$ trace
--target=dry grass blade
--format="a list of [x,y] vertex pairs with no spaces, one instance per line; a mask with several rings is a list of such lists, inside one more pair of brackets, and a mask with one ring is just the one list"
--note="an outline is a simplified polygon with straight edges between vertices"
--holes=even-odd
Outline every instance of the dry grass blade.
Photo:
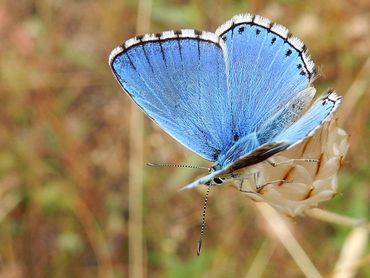
[[334,272],[332,278],[347,278],[356,277],[361,261],[361,258],[367,246],[369,238],[369,230],[365,227],[358,227],[353,229],[353,230],[347,238],[343,245],[339,258],[336,264]]
[[275,242],[271,242],[270,240],[265,240],[259,249],[250,267],[249,268],[245,278],[253,278],[262,277],[263,274],[266,269],[266,267],[274,251],[276,246]]
[[85,231],[86,235],[89,240],[91,247],[94,251],[97,262],[97,277],[107,277],[113,273],[113,268],[111,260],[109,256],[106,251],[106,244],[107,240],[105,239],[104,234],[96,220],[93,214],[83,200],[79,198],[77,201],[75,206],[71,208],[77,218],[80,222]]
[[287,225],[283,219],[272,207],[265,203],[256,203],[256,207],[265,219],[267,223],[291,256],[297,265],[305,276],[311,278],[322,277],[305,252],[297,241],[294,237]]
[[370,57],[369,57],[360,71],[355,80],[350,87],[345,95],[345,100],[342,105],[338,112],[340,126],[343,126],[343,122],[350,119],[350,116],[355,110],[356,105],[363,95],[368,92],[370,81],[369,83],[370,69]]
[[359,226],[366,228],[370,231],[370,223],[365,220],[367,219],[357,219],[341,215],[332,212],[326,211],[318,208],[314,208],[305,211],[306,215],[317,219],[331,223],[338,224],[346,226],[355,227],[361,227]]
[[0,213],[0,224],[7,216],[20,202],[21,201],[19,197],[8,194],[10,195],[4,196],[4,197],[0,199],[1,200]]
[[[136,277],[140,278],[145,276],[144,269],[146,269],[144,259],[143,221],[142,219],[143,209],[143,179],[144,175],[143,171],[144,163],[144,150],[143,152],[144,142],[143,113],[137,108],[136,104],[131,103],[130,110],[130,130],[129,141],[130,147],[129,170],[129,271],[130,277]],[[151,8],[152,4],[151,0],[141,0],[138,4],[138,10],[136,28],[137,33],[143,33],[148,31],[150,23]]]

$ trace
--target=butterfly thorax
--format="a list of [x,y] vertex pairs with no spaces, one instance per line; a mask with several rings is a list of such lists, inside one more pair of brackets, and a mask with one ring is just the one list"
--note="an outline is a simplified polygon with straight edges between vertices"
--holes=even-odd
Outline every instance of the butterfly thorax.
[[249,152],[261,145],[257,137],[257,133],[253,132],[241,138],[233,143],[230,148],[228,148],[221,152],[212,168],[214,170],[219,170],[230,164]]

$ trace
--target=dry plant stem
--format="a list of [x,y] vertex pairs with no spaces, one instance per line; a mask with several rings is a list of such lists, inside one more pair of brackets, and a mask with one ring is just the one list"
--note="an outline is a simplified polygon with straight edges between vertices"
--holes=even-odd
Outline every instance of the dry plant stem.
[[[104,236],[103,232],[98,223],[97,219],[88,207],[82,198],[78,198],[75,206],[71,208],[84,229],[94,253],[97,261],[97,270],[98,274],[97,277],[107,277],[113,272],[113,268],[111,258],[105,253],[106,243],[107,241]],[[69,164],[68,170],[76,180],[77,185],[81,190],[86,189],[91,182],[84,166],[80,164],[78,159],[71,154],[79,153],[76,151],[80,146],[72,137],[68,132],[62,123],[61,118],[56,117],[49,108],[52,107],[52,102],[50,98],[44,95],[48,105],[40,105],[36,108],[39,113],[50,120],[54,129],[58,131],[66,154],[64,158]]]
[[322,276],[310,260],[309,258],[295,238],[288,227],[286,223],[278,212],[266,203],[255,203],[258,210],[262,215],[271,229],[291,256],[297,265],[306,277],[313,278],[322,277]]
[[[144,265],[143,223],[142,217],[143,207],[143,169],[144,165],[143,150],[144,142],[143,137],[143,114],[132,101],[130,108],[130,127],[129,142],[130,146],[129,169],[129,254],[129,277],[134,277],[141,278],[145,276],[144,269],[147,269]],[[136,28],[137,33],[144,33],[149,30],[152,0],[140,0],[138,3],[138,10]]]
[[334,213],[317,208],[313,208],[305,211],[306,215],[317,219],[331,223],[338,224],[346,226],[355,227],[363,227],[369,230],[370,232],[370,223],[365,219],[358,219],[345,216]]
[[332,275],[333,278],[347,278],[356,277],[357,272],[361,265],[361,258],[366,249],[368,245],[369,237],[369,231],[366,227],[360,226],[354,228],[346,239],[341,250],[339,258],[335,266],[334,272]]
[[354,108],[363,95],[368,91],[369,86],[370,66],[370,56],[366,61],[364,65],[345,95],[345,100],[342,105],[338,112],[339,124],[341,126],[343,126],[343,122],[348,121],[350,118],[351,113],[356,110]]
[[13,209],[17,207],[21,200],[20,198],[10,194],[0,199],[1,203],[0,210],[0,223],[2,222]]
[[250,267],[249,268],[245,278],[251,278],[262,277],[263,274],[267,267],[269,261],[276,247],[276,242],[266,239],[262,244],[257,253]]
[[81,222],[81,226],[83,227],[91,245],[91,247],[94,251],[96,257],[97,263],[97,267],[98,277],[109,277],[109,275],[113,273],[113,269],[112,264],[110,259],[107,255],[104,250],[106,246],[106,240],[104,236],[103,232],[93,214],[80,197],[76,203],[74,207],[71,208],[79,221]]

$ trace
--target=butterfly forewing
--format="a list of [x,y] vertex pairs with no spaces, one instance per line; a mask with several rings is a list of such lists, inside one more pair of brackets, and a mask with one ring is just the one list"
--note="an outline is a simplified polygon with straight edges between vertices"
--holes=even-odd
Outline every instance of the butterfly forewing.
[[199,32],[192,30],[185,30],[177,32],[167,33],[154,37],[149,35],[139,39],[132,45],[124,47],[111,57],[111,67],[121,85],[138,105],[143,109],[146,114],[156,122],[167,132],[185,146],[207,159],[215,160],[219,152],[227,147],[230,142],[231,132],[230,128],[231,122],[229,103],[227,95],[226,74],[224,55],[221,45],[222,41],[215,35],[211,33]]
[[233,127],[240,137],[255,131],[275,110],[285,104],[297,94],[308,87],[314,76],[314,68],[305,52],[303,44],[297,39],[289,35],[287,29],[279,25],[274,24],[262,17],[249,15],[240,15],[235,17],[220,27],[216,32],[226,43],[230,68],[229,81],[233,120]]

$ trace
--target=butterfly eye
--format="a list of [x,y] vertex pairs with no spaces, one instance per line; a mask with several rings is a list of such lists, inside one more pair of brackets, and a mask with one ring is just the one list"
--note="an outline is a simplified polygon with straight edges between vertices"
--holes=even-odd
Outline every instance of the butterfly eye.
[[213,181],[217,184],[222,184],[223,183],[223,179],[222,179],[218,177],[214,178]]

